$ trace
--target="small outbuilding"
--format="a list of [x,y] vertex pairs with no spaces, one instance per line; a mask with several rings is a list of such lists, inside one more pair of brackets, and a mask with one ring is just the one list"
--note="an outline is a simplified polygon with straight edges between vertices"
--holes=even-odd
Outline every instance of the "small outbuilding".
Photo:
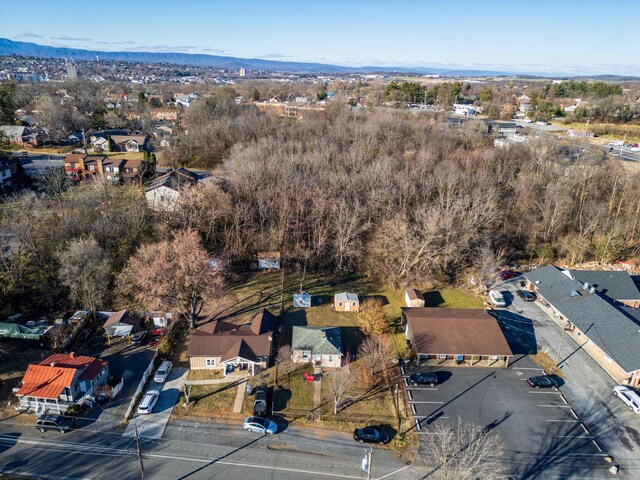
[[293,295],[293,306],[303,308],[310,308],[312,303],[312,295],[306,292],[301,292]]
[[405,300],[407,307],[425,307],[425,300],[423,294],[418,290],[413,288],[409,288],[405,290]]
[[360,305],[358,295],[354,293],[346,292],[335,294],[334,299],[334,310],[341,312],[358,312]]
[[258,270],[280,269],[281,260],[281,256],[280,252],[259,252],[257,258],[258,256]]
[[103,327],[109,340],[113,337],[121,337],[131,335],[141,327],[143,322],[142,318],[132,312],[128,309],[124,309],[110,315]]

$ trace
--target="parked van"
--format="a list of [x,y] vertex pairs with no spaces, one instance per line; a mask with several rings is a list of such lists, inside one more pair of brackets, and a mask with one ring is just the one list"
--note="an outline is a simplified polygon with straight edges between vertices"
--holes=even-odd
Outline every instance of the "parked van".
[[506,303],[502,293],[497,290],[491,290],[489,293],[489,297],[490,303],[497,307],[506,307]]
[[614,395],[621,399],[629,408],[633,412],[640,415],[640,396],[636,391],[631,388],[627,386],[620,385],[613,388]]
[[168,375],[171,370],[172,366],[172,362],[167,360],[162,362],[155,375],[154,381],[158,383],[164,383],[166,380]]

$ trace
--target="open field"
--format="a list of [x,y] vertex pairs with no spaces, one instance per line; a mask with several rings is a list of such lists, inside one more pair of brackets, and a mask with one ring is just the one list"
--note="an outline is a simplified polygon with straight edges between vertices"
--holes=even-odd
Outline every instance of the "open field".
[[[232,381],[227,383],[208,385],[192,385],[191,397],[192,405],[186,408],[182,408],[182,404],[185,400],[184,394],[181,393],[176,407],[173,412],[174,416],[178,417],[186,415],[214,417],[215,418],[226,416],[232,413],[234,401],[237,389],[237,383]],[[240,388],[245,388],[243,383]]]
[[[623,140],[626,134],[626,143],[636,143],[640,142],[640,125],[626,124],[628,125],[605,123],[589,123],[588,129],[595,133],[598,137],[583,139],[590,143],[599,145],[604,143],[607,144],[611,141],[618,140]],[[561,121],[552,121],[551,124],[564,129],[580,128],[585,129],[586,122],[565,123]]]

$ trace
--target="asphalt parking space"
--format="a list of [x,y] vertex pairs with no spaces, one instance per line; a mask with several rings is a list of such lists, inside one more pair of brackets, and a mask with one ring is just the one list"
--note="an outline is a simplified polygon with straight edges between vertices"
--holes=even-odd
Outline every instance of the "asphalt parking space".
[[[588,478],[591,473],[606,469],[609,465],[604,460],[606,454],[602,452],[595,438],[570,405],[560,389],[533,389],[526,382],[527,377],[544,374],[542,370],[525,356],[518,359],[508,368],[479,368],[419,367],[403,366],[408,400],[416,422],[415,427],[422,444],[433,434],[431,426],[436,422],[456,422],[459,417],[466,421],[483,426],[499,434],[506,447],[506,461],[516,478],[574,478]],[[409,385],[406,377],[410,374],[423,371],[443,372],[446,380],[434,387]]]
[[153,439],[157,439],[161,438],[171,415],[171,413],[177,401],[186,377],[187,370],[182,368],[174,368],[170,373],[165,383],[159,384],[152,381],[144,392],[151,390],[160,390],[160,395],[152,413],[141,415],[136,412],[131,419],[123,435],[124,436],[134,436],[134,425],[137,425],[139,436],[143,438]]

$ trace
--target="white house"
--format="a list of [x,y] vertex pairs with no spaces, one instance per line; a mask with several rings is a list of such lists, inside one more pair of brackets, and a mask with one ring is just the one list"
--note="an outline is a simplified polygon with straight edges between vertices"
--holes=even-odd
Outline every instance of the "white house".
[[184,168],[178,168],[180,169],[170,170],[153,181],[145,191],[145,195],[149,208],[155,211],[162,212],[172,212],[178,210],[182,189],[196,185],[199,179],[198,175]]

